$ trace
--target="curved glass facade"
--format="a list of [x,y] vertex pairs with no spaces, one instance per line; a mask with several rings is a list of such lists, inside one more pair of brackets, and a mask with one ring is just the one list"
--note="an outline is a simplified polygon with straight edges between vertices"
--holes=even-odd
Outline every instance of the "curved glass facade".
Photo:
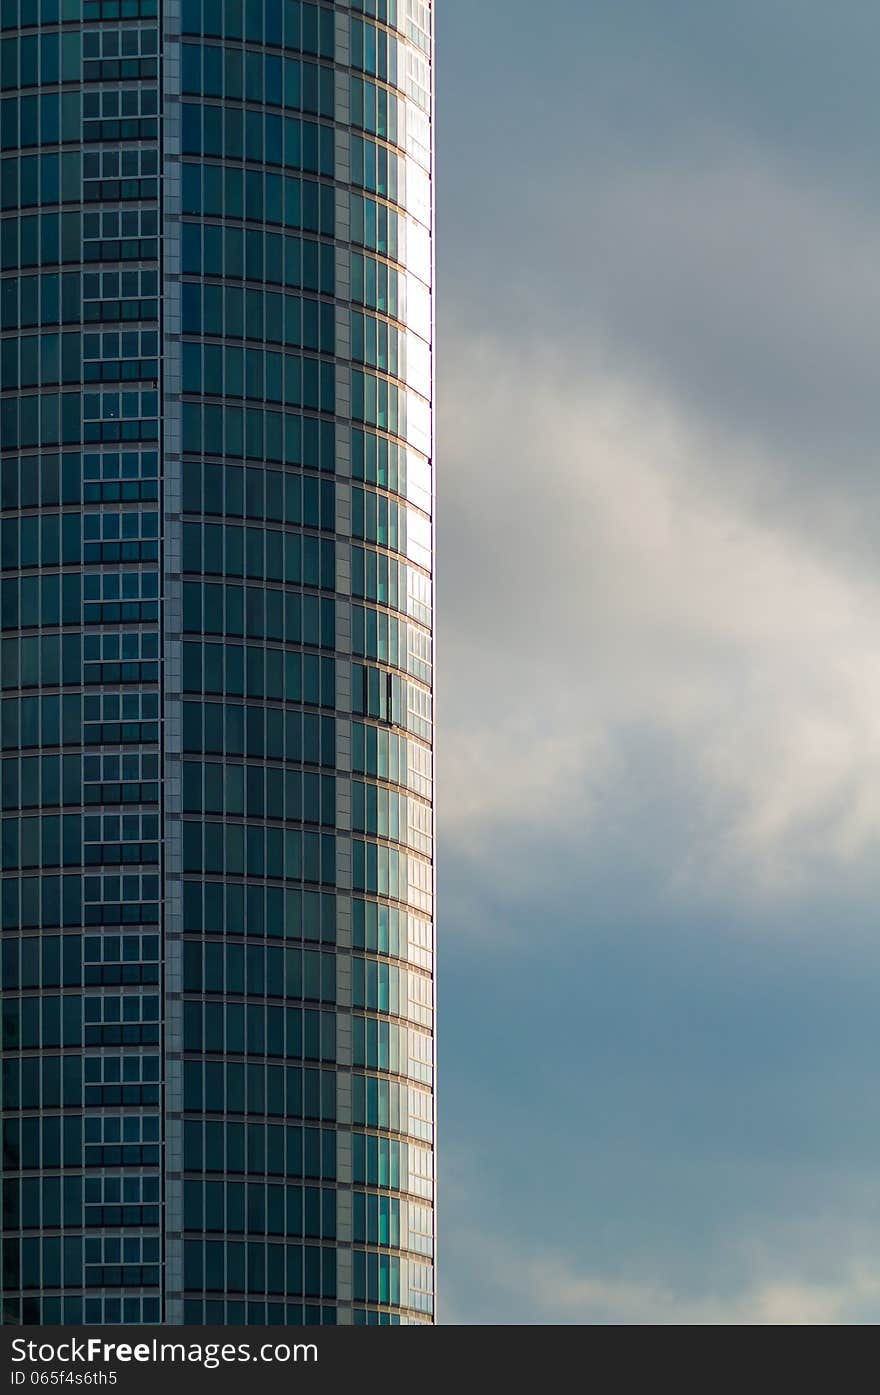
[[2,972],[2,1295],[4,1323],[401,1323],[433,1320],[432,216],[431,5],[423,0],[0,0],[0,840]]

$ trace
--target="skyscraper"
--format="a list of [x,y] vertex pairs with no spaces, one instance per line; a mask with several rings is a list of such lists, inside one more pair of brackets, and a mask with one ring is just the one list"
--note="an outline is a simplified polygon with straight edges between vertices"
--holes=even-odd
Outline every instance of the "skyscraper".
[[419,0],[0,0],[0,751],[2,1015],[2,1295],[4,1323],[388,1323],[430,1321],[433,1313],[432,324],[431,3]]

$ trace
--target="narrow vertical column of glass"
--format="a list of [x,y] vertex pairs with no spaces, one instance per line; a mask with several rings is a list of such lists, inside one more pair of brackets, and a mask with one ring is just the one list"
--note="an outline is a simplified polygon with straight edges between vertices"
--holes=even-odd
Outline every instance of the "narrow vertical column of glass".
[[338,321],[338,342],[345,345],[350,426],[342,467],[350,477],[345,585],[350,597],[350,777],[346,813],[351,831],[350,1083],[345,1088],[350,1121],[351,1320],[357,1323],[419,1322],[433,1319],[434,1198],[433,671],[432,213],[433,147],[431,131],[432,13],[421,0],[355,0],[337,28],[337,109],[349,186],[337,205],[340,278],[347,288]]

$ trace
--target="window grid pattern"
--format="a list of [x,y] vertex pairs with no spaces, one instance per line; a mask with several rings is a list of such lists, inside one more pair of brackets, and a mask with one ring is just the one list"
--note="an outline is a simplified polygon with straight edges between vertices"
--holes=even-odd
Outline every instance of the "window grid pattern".
[[[183,1176],[182,1318],[188,1323],[419,1323],[433,1318],[433,1003],[431,279],[430,5],[414,0],[361,0],[339,14],[326,0],[178,0],[181,41],[182,692]],[[162,694],[161,68],[163,3],[153,0],[0,0],[0,983],[3,1051],[3,1322],[158,1322],[163,1319]]]

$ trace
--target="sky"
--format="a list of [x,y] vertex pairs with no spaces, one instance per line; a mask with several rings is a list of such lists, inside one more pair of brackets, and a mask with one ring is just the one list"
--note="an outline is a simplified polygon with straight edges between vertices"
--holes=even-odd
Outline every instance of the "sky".
[[438,342],[439,1289],[441,1321],[463,1323],[862,1324],[880,1317],[880,554],[880,184],[877,179],[879,10],[874,0],[626,0],[437,0]]

